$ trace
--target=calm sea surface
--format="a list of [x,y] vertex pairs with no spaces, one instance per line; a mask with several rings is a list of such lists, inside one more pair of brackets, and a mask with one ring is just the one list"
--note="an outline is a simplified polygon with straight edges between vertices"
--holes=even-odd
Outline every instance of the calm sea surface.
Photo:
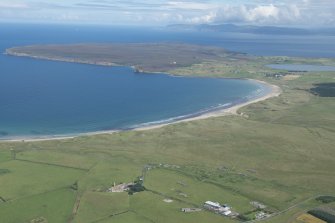
[[[168,122],[194,116],[204,112],[222,107],[227,107],[261,95],[267,92],[269,88],[254,82],[244,80],[201,78],[174,77],[163,74],[134,74],[130,68],[124,67],[108,67],[38,60],[0,55],[0,139],[27,137],[39,137],[65,135],[119,129],[127,129],[145,125]],[[260,55],[279,55],[321,57],[335,57],[335,42],[334,37],[282,37],[247,35],[208,33],[184,32],[173,32],[162,29],[147,29],[111,27],[69,26],[61,26],[0,24],[0,49],[3,53],[6,48],[16,46],[34,44],[60,43],[97,42],[158,42],[162,41],[183,42],[222,46],[228,49]]]

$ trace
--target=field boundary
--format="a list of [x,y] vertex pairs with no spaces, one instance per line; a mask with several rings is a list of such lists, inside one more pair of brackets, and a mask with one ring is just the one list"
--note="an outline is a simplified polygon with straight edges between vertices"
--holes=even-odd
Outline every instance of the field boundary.
[[90,170],[91,169],[88,169],[77,167],[62,165],[61,164],[49,163],[37,161],[22,159],[20,159],[16,158],[15,160],[24,162],[28,162],[38,164],[52,166],[60,167],[65,168],[73,169],[77,170],[86,171],[86,172]]

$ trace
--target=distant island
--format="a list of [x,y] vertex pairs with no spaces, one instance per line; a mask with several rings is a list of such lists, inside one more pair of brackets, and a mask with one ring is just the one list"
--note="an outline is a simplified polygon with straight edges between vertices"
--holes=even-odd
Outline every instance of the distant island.
[[120,44],[96,44],[90,43],[88,44],[44,45],[37,45],[18,47],[7,49],[5,53],[9,55],[61,61],[82,63],[111,66],[132,66],[136,72],[165,72],[177,68],[188,67],[194,64],[199,64],[208,61],[221,61],[228,58],[231,59],[248,60],[250,57],[242,53],[232,52],[219,47],[196,45],[177,43],[142,43]]
[[185,30],[208,31],[220,32],[243,33],[257,34],[274,35],[321,35],[319,34],[332,36],[335,35],[335,28],[324,28],[312,29],[293,27],[266,26],[245,25],[225,24],[195,24],[197,25],[191,24],[173,24],[168,26],[169,29]]

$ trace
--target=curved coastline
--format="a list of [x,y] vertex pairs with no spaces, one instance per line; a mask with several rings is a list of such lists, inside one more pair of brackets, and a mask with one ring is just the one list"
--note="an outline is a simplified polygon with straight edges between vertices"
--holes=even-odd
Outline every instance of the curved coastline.
[[181,116],[177,117],[173,117],[166,120],[160,120],[147,123],[142,123],[135,126],[123,129],[117,129],[113,130],[101,131],[82,133],[77,133],[62,135],[57,135],[33,136],[21,136],[5,139],[0,139],[0,142],[23,142],[43,141],[60,140],[71,139],[84,136],[100,135],[105,134],[113,134],[118,132],[129,131],[143,131],[155,129],[164,127],[170,125],[179,123],[205,119],[229,115],[239,115],[238,112],[239,109],[248,105],[255,103],[274,97],[278,97],[282,92],[281,88],[275,85],[273,85],[264,81],[253,79],[245,79],[267,87],[268,91],[261,95],[251,96],[251,98],[247,98],[239,102],[235,102],[208,109],[191,114]]
[[253,97],[250,99],[240,103],[231,104],[231,106],[224,108],[213,109],[213,110],[203,113],[193,117],[190,117],[179,120],[169,123],[165,123],[147,126],[143,127],[139,127],[132,130],[138,131],[149,130],[163,127],[168,125],[173,124],[192,121],[198,120],[229,115],[239,115],[238,112],[239,109],[248,105],[255,103],[274,97],[278,97],[282,92],[281,88],[275,85],[270,84],[264,81],[262,81],[254,79],[245,79],[248,80],[253,81],[267,86],[270,90],[270,91],[266,93],[266,94],[259,97]]
[[[102,130],[100,131],[77,133],[50,135],[36,135],[16,136],[0,139],[0,142],[33,141],[59,140],[64,139],[71,139],[82,136],[87,136],[105,134],[111,134],[124,131],[141,131],[159,128],[173,124],[216,117],[228,115],[238,115],[238,109],[248,105],[254,103],[273,97],[280,95],[281,91],[279,87],[260,80],[241,78],[225,78],[228,79],[236,79],[247,80],[259,85],[262,85],[263,91],[255,95],[253,94],[234,102],[205,109],[197,112],[176,117],[172,117],[164,120],[159,120],[146,123],[142,123],[120,129]],[[120,64],[95,61],[93,62],[89,60],[84,60],[38,56],[22,53],[18,53],[7,48],[4,54],[11,56],[25,57],[34,59],[73,63],[77,63],[102,66],[125,66]],[[136,66],[128,66],[133,69],[135,73],[157,74],[163,74],[176,77],[183,76],[181,75],[177,75],[166,72],[160,72],[141,70],[138,72]],[[187,76],[191,78],[193,77]]]

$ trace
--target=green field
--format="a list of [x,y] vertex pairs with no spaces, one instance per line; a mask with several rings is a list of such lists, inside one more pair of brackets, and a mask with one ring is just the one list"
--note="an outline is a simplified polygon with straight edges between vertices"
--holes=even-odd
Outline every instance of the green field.
[[[238,213],[251,217],[254,209],[250,204],[251,200],[265,203],[268,212],[278,214],[264,222],[294,222],[297,216],[307,211],[325,205],[314,199],[320,195],[335,195],[335,164],[334,160],[335,118],[335,99],[331,97],[321,97],[310,93],[309,89],[319,83],[334,83],[335,73],[329,72],[285,73],[284,77],[278,78],[268,75],[277,73],[262,66],[270,62],[291,62],[314,63],[332,65],[335,61],[328,59],[306,59],[277,57],[279,58],[261,58],[247,63],[233,62],[222,63],[206,62],[170,72],[177,74],[228,77],[244,77],[264,80],[281,87],[284,92],[280,96],[242,108],[238,113],[242,115],[227,116],[170,125],[159,129],[143,131],[129,131],[111,134],[78,137],[73,139],[32,142],[0,142],[0,222],[30,222],[43,217],[48,223],[71,222],[99,222],[103,223],[118,222],[239,222],[235,220],[205,211],[193,213],[184,213],[179,210],[186,207],[201,207],[205,201],[210,200],[228,204]],[[144,185],[147,191],[130,195],[126,193],[109,193],[105,191],[114,184],[131,182],[143,174],[142,169],[148,166],[152,167],[145,171]],[[10,148],[16,151],[16,160],[14,160]],[[164,202],[164,199],[171,199],[171,203]]]
[[93,222],[98,220],[104,220],[108,218],[112,215],[115,215],[129,211],[129,197],[127,193],[112,193],[90,192],[86,192],[82,197],[80,201],[80,205],[74,222],[82,223],[87,222]]
[[65,222],[69,221],[69,217],[71,214],[73,205],[76,197],[75,192],[69,189],[60,189],[27,197],[18,199],[13,201],[6,202],[6,204],[0,204],[0,217],[1,222],[12,223],[19,223],[17,222],[29,223],[33,220],[43,217],[43,218],[48,220],[48,222]]
[[20,198],[29,196],[60,188],[72,185],[78,178],[83,175],[83,171],[74,169],[67,169],[67,168],[38,164],[29,162],[14,160],[16,161],[10,161],[0,164],[0,169],[6,169],[10,171],[6,174],[2,174],[0,180],[1,187],[0,190],[1,197],[6,200],[15,200]]

